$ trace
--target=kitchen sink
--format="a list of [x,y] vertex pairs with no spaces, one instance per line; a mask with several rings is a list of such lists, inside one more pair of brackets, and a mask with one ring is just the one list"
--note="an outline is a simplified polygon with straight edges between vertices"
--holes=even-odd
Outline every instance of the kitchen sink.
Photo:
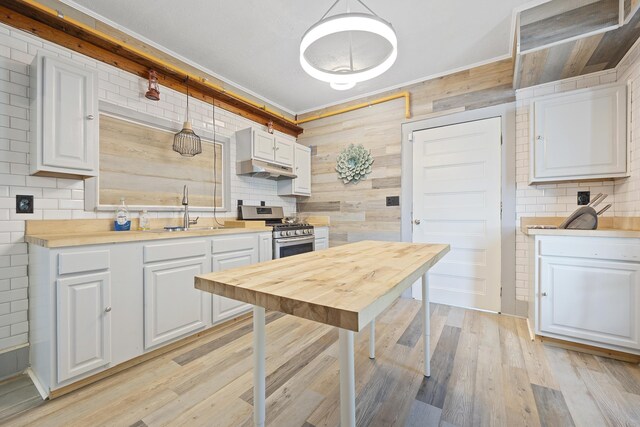
[[212,227],[190,227],[189,229],[185,229],[185,228],[180,226],[170,227],[169,226],[162,229],[157,229],[143,230],[149,232],[179,232],[200,231],[204,231],[221,229],[224,228],[219,226],[215,227],[211,226]]

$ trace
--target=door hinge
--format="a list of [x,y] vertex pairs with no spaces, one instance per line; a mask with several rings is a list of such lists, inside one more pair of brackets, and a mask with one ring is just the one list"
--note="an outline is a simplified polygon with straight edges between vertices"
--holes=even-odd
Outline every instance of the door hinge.
[[410,132],[408,135],[408,140],[409,142],[413,142],[413,132]]
[[501,221],[503,217],[503,204],[504,203],[500,202],[500,217]]
[[502,147],[503,143],[503,136],[501,133],[500,140],[500,144]]
[[501,286],[500,291],[500,297],[502,297],[503,289]]

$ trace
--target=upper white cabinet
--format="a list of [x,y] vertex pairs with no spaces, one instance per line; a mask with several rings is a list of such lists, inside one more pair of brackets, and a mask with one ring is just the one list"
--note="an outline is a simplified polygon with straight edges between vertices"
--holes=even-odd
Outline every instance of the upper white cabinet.
[[627,133],[626,129],[627,113],[627,100],[626,85],[612,85],[569,92],[537,98],[532,101],[530,132],[530,183],[616,178],[627,176]]
[[296,142],[294,150],[294,173],[298,176],[295,179],[278,181],[278,194],[282,195],[311,196],[311,148],[297,143]]
[[238,161],[254,159],[275,163],[285,166],[292,167],[294,156],[294,139],[280,134],[271,134],[258,128],[248,128],[237,132],[236,131],[237,154]]
[[98,112],[97,77],[95,72],[86,69],[81,65],[66,59],[41,55],[37,55],[31,66],[31,133],[32,145],[30,174],[53,175],[97,176],[98,172],[98,158],[99,154],[98,143]]

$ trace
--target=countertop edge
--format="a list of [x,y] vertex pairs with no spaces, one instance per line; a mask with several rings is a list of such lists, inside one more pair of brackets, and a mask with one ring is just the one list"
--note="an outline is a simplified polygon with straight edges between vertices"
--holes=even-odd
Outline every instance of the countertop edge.
[[547,236],[562,236],[585,237],[610,237],[633,238],[640,238],[640,230],[603,229],[589,230],[552,229],[542,229],[528,228],[522,225],[521,229],[522,233],[528,236],[534,236],[538,235]]
[[48,248],[57,248],[103,244],[135,242],[196,237],[206,237],[222,235],[253,233],[264,233],[273,231],[268,227],[261,228],[235,228],[208,230],[198,230],[178,232],[130,231],[119,232],[113,231],[105,232],[83,233],[62,235],[50,234],[43,234],[25,235],[24,239],[26,243],[32,244]]

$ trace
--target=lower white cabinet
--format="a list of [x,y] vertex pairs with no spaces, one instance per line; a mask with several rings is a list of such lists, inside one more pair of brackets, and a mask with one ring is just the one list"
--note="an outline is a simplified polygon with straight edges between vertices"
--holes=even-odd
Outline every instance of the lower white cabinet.
[[178,261],[167,261],[149,265],[144,267],[144,346],[146,350],[171,341],[177,338],[206,327],[208,323],[208,306],[210,299],[209,294],[194,288],[194,276],[205,272],[206,257],[202,256]]
[[54,391],[116,366],[211,326],[213,317],[218,322],[237,316],[251,306],[195,289],[194,275],[246,265],[272,259],[271,233],[254,233],[213,236],[201,236],[59,248],[47,248],[33,244],[29,244],[29,332],[31,373],[44,398]]
[[56,280],[57,314],[57,373],[58,381],[63,381],[111,363],[111,285],[109,272],[102,272],[63,278]]
[[[220,271],[250,265],[259,262],[259,236],[255,234],[247,235],[218,237],[212,240],[212,257],[211,272]],[[251,308],[250,304],[219,296],[214,296],[212,300],[212,321],[214,324],[233,317]]]
[[314,227],[315,243],[315,251],[329,248],[329,234],[328,227]]
[[536,334],[629,352],[640,352],[640,263],[625,260],[634,251],[633,246],[640,247],[640,243],[627,239],[620,239],[592,237],[558,237],[536,236],[537,281],[535,294],[536,314]]

